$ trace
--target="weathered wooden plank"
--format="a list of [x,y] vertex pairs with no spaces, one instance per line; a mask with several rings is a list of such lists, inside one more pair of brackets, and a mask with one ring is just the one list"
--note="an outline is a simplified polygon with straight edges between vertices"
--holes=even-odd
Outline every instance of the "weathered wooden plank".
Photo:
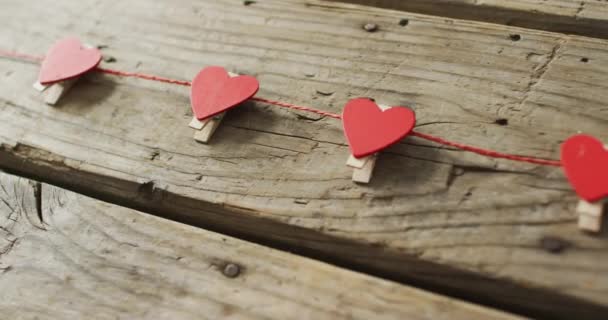
[[[572,318],[576,316],[604,317],[608,304],[607,241],[604,236],[593,237],[577,232],[574,210],[577,200],[559,169],[489,159],[436,146],[412,137],[380,156],[371,185],[362,186],[351,183],[352,170],[344,165],[348,154],[339,121],[252,103],[229,113],[209,145],[200,145],[192,140],[187,88],[94,74],[81,80],[57,108],[46,107],[32,87],[38,66],[0,58],[0,145],[0,167],[61,185],[71,189],[189,223],[281,247],[382,276],[532,315]],[[116,3],[56,1],[33,4],[12,0],[1,0],[3,28],[0,32],[2,46],[28,53],[42,52],[59,36],[81,33],[87,42],[108,45],[103,51],[118,61],[107,66],[184,79],[192,77],[203,65],[223,65],[233,72],[256,75],[261,81],[260,95],[338,112],[349,97],[372,96],[381,103],[412,105],[419,119],[418,130],[462,142],[509,152],[557,159],[560,141],[580,130],[607,140],[608,47],[605,41],[411,14],[408,29],[395,23],[403,13],[348,5],[324,7],[324,2],[266,1],[245,6],[238,2],[151,2],[142,0]],[[378,32],[366,33],[360,26],[372,18],[382,26]],[[520,34],[520,41],[511,41],[511,34]]]
[[[437,15],[451,18],[472,20],[496,23],[556,32],[603,38],[608,38],[608,3],[604,0],[484,0],[410,0],[406,1],[396,0],[328,0],[366,5],[426,14]],[[406,12],[402,19],[408,19]],[[406,24],[405,20],[401,23]]]
[[52,186],[0,173],[0,312],[5,319],[75,319],[93,316],[98,319],[378,319],[513,319],[517,317],[357,273],[221,235],[187,226],[93,199]]

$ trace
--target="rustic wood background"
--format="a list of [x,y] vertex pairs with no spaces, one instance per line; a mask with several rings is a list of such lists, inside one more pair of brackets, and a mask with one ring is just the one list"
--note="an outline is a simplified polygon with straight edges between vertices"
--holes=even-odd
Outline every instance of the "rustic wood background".
[[[520,319],[513,316],[425,292],[221,235],[157,218],[41,183],[0,173],[0,255],[0,309],[4,319],[81,319],[93,316],[97,319],[359,319]],[[237,265],[241,271],[237,274],[223,272],[228,264]]]
[[536,29],[608,39],[608,7],[605,0],[456,0],[335,0],[344,2],[376,6],[385,8],[405,10],[411,12],[429,14],[453,18],[475,20]]
[[[92,73],[80,81],[56,108],[48,107],[31,87],[37,76],[38,65],[0,58],[0,167],[7,171],[64,187],[73,191],[175,220],[330,262],[337,265],[527,315],[563,318],[602,318],[608,310],[607,233],[592,236],[577,231],[574,210],[577,198],[559,169],[491,159],[409,138],[381,155],[371,185],[356,185],[350,180],[351,170],[345,166],[348,153],[339,121],[253,102],[230,112],[208,146],[196,143],[187,125],[191,117],[188,88]],[[461,142],[512,153],[557,159],[561,141],[580,130],[608,141],[608,40],[596,39],[331,2],[295,0],[236,1],[92,1],[45,0],[34,2],[0,0],[1,12],[0,44],[6,49],[41,54],[58,38],[76,34],[88,43],[100,45],[106,60],[102,66],[189,80],[204,66],[221,65],[233,72],[255,75],[261,82],[260,96],[338,112],[350,97],[369,96],[384,104],[407,104],[417,111],[417,130]],[[363,24],[377,23],[377,32],[365,32]],[[406,16],[409,23],[403,27],[399,22]]]

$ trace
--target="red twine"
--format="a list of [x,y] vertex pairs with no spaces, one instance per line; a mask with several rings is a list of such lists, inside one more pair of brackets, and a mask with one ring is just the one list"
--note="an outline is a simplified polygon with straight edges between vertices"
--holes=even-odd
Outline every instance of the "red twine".
[[[415,131],[412,131],[411,135],[430,141],[462,150],[493,158],[497,158],[534,164],[561,167],[561,162],[557,160],[551,160],[498,152],[493,150],[485,149],[472,146],[456,142],[449,141],[439,137]],[[94,71],[124,77],[133,77],[148,80],[186,86],[190,86],[192,82],[173,79],[152,75],[122,71],[98,67]],[[302,111],[313,113],[337,119],[341,119],[341,115],[313,108],[257,97],[253,97],[252,100],[277,106]],[[8,58],[12,58],[40,63],[44,57],[2,50],[0,48],[0,56]]]
[[142,79],[179,85],[186,86],[190,86],[191,82],[187,81],[171,79],[153,75],[142,74],[138,73],[126,72],[117,70],[109,69],[98,67],[94,70],[96,71],[117,76],[128,77],[134,77]]

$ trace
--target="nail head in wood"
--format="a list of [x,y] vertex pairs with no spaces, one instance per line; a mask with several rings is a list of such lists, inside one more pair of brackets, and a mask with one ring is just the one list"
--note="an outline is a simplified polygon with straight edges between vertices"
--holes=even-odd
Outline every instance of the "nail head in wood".
[[368,32],[374,32],[378,30],[378,25],[374,23],[366,23],[363,27],[364,30]]
[[517,34],[510,34],[509,37],[512,41],[517,41],[521,40],[521,35]]
[[569,246],[568,242],[558,237],[548,236],[540,238],[540,244],[543,249],[550,253],[554,254],[558,254],[562,252]]
[[229,263],[225,265],[222,271],[223,275],[229,278],[236,278],[240,273],[240,266],[236,264],[232,263]]

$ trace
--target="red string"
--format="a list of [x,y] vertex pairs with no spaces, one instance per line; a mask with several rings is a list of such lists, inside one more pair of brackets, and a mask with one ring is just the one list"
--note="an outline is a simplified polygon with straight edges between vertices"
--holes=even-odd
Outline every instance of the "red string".
[[191,82],[187,81],[171,79],[158,76],[138,73],[127,72],[104,68],[98,67],[94,70],[96,71],[108,74],[125,77],[134,77],[149,80],[167,83],[180,85],[185,86],[191,86]]
[[561,166],[561,162],[556,160],[552,160],[537,158],[522,156],[511,154],[502,153],[488,149],[484,149],[468,145],[450,141],[442,139],[442,138],[422,133],[414,131],[412,131],[412,135],[417,137],[445,145],[454,147],[463,150],[479,154],[485,156],[495,158],[499,158],[542,165],[556,166],[559,167]]
[[[511,154],[503,153],[492,150],[480,148],[456,142],[449,141],[442,138],[423,133],[412,131],[411,135],[440,144],[457,148],[466,151],[493,158],[498,158],[541,165],[554,166],[561,167],[561,161],[522,156]],[[126,77],[133,77],[148,80],[186,86],[191,86],[191,82],[182,80],[178,80],[152,75],[122,71],[105,68],[97,67],[95,71],[112,75]],[[252,100],[281,107],[313,113],[337,119],[342,119],[341,115],[309,107],[301,106],[289,103],[257,97],[253,97]],[[41,62],[44,57],[2,50],[0,48],[0,56],[25,60],[33,62]]]
[[30,61],[33,62],[41,62],[44,58],[44,56],[37,56],[26,54],[11,51],[7,51],[0,49],[0,56],[6,57],[9,58],[13,58]]
[[337,119],[342,119],[341,115],[312,108],[303,106],[300,106],[288,103],[266,99],[264,98],[254,97],[250,99],[257,101],[274,105],[286,108],[304,111],[314,113],[321,115],[326,116]]

